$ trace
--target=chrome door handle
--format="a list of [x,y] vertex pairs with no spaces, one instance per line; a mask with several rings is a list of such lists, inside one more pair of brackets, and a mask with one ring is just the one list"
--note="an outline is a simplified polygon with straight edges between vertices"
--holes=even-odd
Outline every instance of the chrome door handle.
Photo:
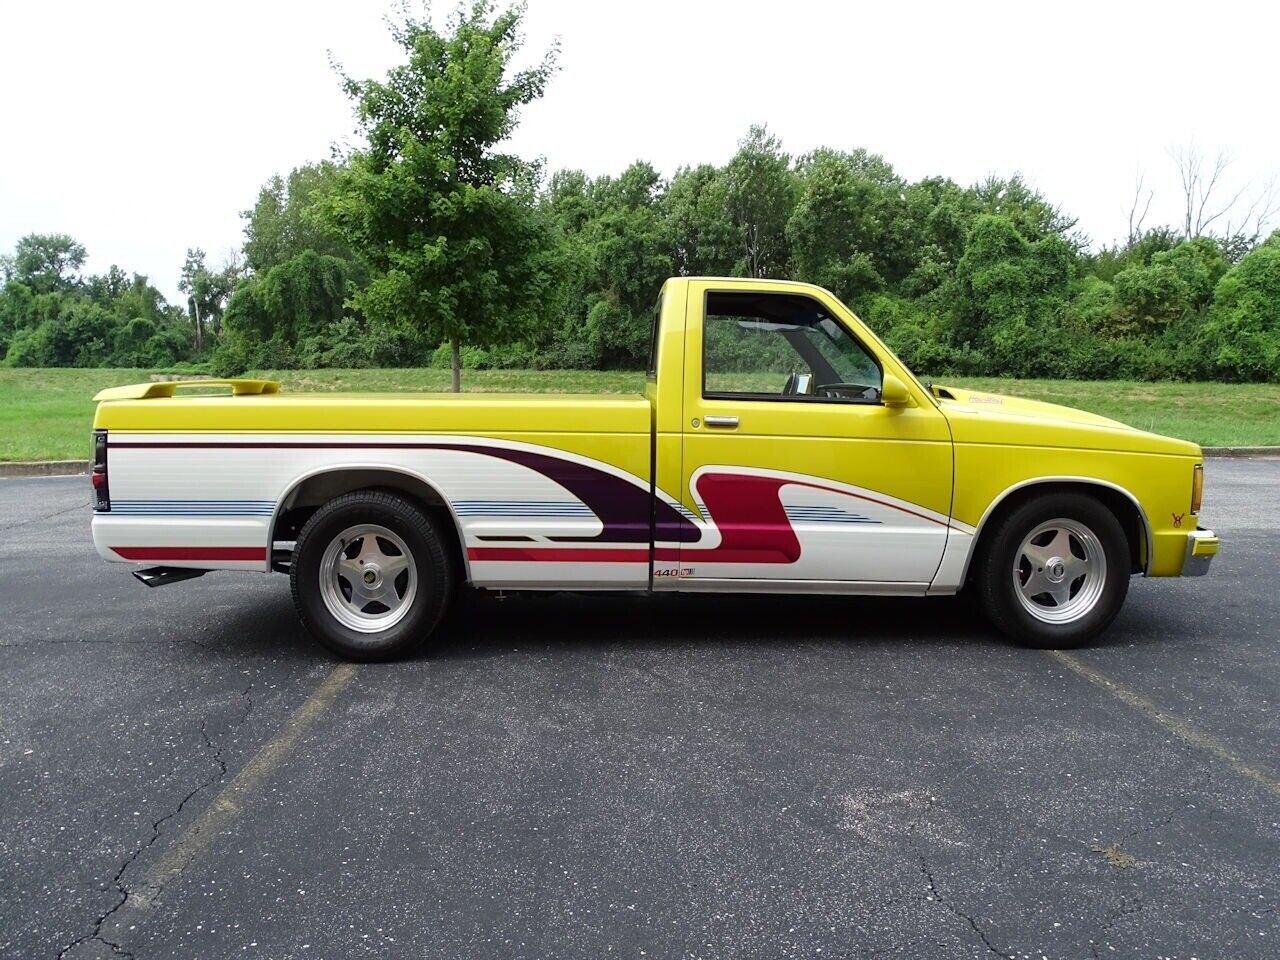
[[731,428],[739,426],[739,417],[732,415],[706,415],[704,419],[705,424],[710,427],[721,427]]

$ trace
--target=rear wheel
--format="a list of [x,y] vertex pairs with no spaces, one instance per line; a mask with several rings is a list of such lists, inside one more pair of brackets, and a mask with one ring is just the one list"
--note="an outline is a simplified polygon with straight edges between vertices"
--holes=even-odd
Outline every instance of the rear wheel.
[[1103,631],[1118,614],[1127,593],[1131,562],[1128,540],[1115,515],[1101,503],[1081,493],[1046,494],[1023,503],[1003,518],[984,545],[974,583],[983,609],[996,627],[1020,644],[1040,648],[1067,648],[1083,645]]
[[316,511],[299,533],[291,566],[291,584],[295,605],[305,626],[322,645],[341,656],[355,660],[380,660],[406,655],[422,644],[441,620],[452,595],[451,556],[444,538],[429,516],[405,497],[389,491],[367,490],[339,496]]

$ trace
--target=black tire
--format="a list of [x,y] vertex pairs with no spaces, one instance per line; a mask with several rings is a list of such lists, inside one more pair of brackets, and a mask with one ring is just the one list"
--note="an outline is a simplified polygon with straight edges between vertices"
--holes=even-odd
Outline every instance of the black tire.
[[[986,616],[1000,631],[1020,645],[1042,649],[1070,648],[1083,646],[1107,628],[1119,612],[1126,596],[1131,572],[1131,554],[1124,531],[1112,511],[1092,497],[1078,493],[1055,493],[1038,496],[1012,509],[983,539],[972,584]],[[1066,532],[1071,566],[1053,563],[1047,574],[1043,566],[1037,570],[1022,549],[1025,539],[1046,524],[1050,528],[1029,543],[1059,559],[1062,543],[1054,531]],[[1081,555],[1100,552],[1106,566],[1103,574],[1094,558],[1095,580],[1089,581],[1085,573],[1077,580],[1070,575],[1075,569],[1091,569]],[[1045,593],[1025,597],[1040,584],[1059,592],[1059,599]],[[1030,580],[1031,575],[1057,576],[1057,580]],[[1061,622],[1046,622],[1046,617],[1065,617]],[[1064,581],[1069,595],[1062,601]]]
[[[454,590],[451,550],[432,518],[410,500],[391,490],[363,490],[336,497],[314,513],[300,531],[292,557],[290,580],[293,599],[301,621],[315,639],[337,656],[356,661],[373,661],[404,657],[421,646],[434,630],[446,612]],[[374,629],[374,624],[362,624],[363,629],[355,629],[343,623],[330,605],[342,603],[331,591],[327,601],[320,570],[327,551],[345,531],[368,524],[390,532],[406,548],[412,559],[401,580],[386,579],[389,589],[394,590],[396,582],[407,584],[409,575],[416,577],[411,596],[405,591],[404,609],[386,613],[400,618],[384,629]],[[397,557],[402,553],[393,540],[379,536],[374,540]],[[353,610],[345,615],[352,620],[368,615]],[[341,594],[345,580],[333,580]],[[347,583],[348,605],[355,603]],[[376,600],[366,609],[379,609]]]

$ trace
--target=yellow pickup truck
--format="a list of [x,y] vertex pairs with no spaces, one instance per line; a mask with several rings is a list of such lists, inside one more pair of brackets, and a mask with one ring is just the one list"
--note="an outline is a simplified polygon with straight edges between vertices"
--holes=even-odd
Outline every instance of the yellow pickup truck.
[[319,642],[347,658],[370,659],[402,655],[429,637],[461,585],[490,590],[571,590],[936,595],[973,591],[995,626],[1018,642],[1037,647],[1079,646],[1105,629],[1121,608],[1131,576],[1203,575],[1218,549],[1217,537],[1197,525],[1203,484],[1200,447],[1073,409],[918,381],[866,326],[826,290],[797,282],[680,277],[664,284],[656,311],[645,396],[282,393],[274,381],[220,380],[229,395],[193,395],[179,382],[109,388],[96,396],[93,540],[104,559],[149,565],[135,574],[153,586],[220,569],[288,572],[299,616]]

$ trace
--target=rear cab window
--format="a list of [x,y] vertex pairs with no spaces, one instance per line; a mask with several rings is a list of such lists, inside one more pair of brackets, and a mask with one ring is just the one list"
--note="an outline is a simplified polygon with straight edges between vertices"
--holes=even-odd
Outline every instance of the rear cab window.
[[651,328],[651,337],[647,373],[647,380],[656,381],[657,371],[658,344],[664,297],[666,292],[660,294],[654,309]]

